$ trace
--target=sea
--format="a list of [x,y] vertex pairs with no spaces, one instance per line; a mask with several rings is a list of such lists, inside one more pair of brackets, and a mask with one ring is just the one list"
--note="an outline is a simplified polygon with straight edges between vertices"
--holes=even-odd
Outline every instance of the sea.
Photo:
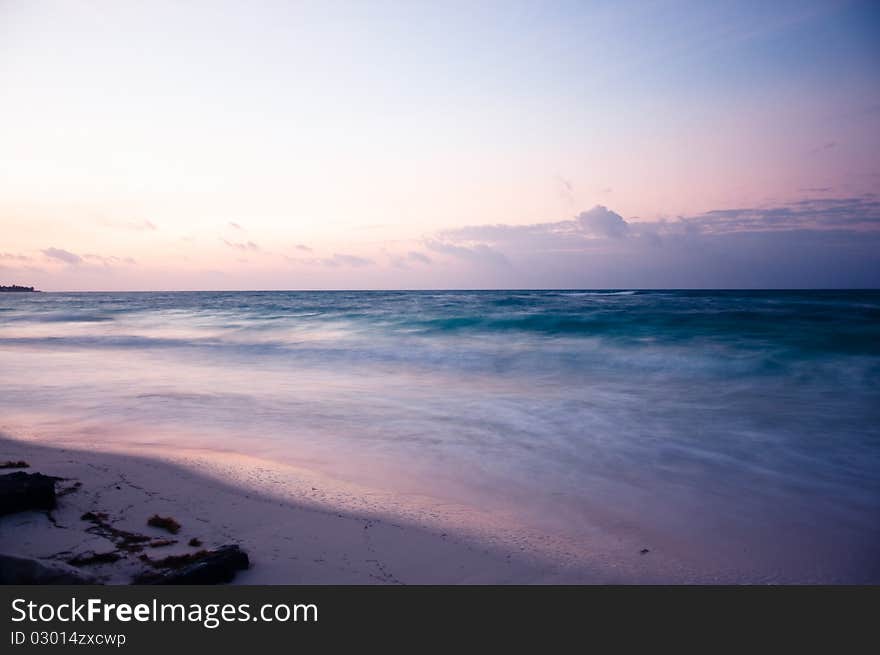
[[880,583],[880,291],[671,291],[615,290],[140,292],[134,293],[0,293],[0,431],[50,443],[215,450],[310,467],[328,476],[443,512],[445,507],[466,507],[507,520],[512,529],[566,540],[568,557],[611,568],[631,559],[632,581]]

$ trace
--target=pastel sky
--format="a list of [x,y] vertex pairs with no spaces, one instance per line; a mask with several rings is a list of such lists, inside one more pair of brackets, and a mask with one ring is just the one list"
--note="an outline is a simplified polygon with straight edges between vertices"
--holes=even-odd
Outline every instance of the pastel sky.
[[880,4],[875,1],[633,2],[402,2],[165,2],[0,0],[0,283],[34,284],[46,290],[571,287],[771,287],[880,286]]

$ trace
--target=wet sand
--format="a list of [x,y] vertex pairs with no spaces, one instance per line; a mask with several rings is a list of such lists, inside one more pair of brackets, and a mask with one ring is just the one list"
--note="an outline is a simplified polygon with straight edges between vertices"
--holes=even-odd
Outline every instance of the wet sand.
[[[107,584],[125,584],[147,568],[139,555],[155,559],[199,550],[188,543],[195,538],[206,548],[238,543],[250,556],[251,568],[236,575],[235,584],[435,584],[582,583],[620,581],[613,572],[596,573],[537,552],[526,544],[455,533],[443,527],[439,516],[432,527],[381,515],[381,499],[365,490],[346,489],[301,470],[237,456],[188,452],[171,459],[43,446],[35,442],[1,438],[0,461],[25,460],[31,465],[26,471],[62,477],[58,489],[78,487],[60,497],[53,512],[24,512],[0,517],[0,552],[57,561],[117,551],[113,541],[86,531],[92,524],[80,518],[87,512],[105,513],[113,527],[161,539],[173,539],[177,543],[124,555],[120,561],[85,565],[82,570]],[[177,535],[146,524],[153,514],[172,517],[183,526]]]

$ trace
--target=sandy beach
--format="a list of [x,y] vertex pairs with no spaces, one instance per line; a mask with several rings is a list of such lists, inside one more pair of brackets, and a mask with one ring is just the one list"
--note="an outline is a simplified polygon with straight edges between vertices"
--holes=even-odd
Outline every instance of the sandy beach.
[[[418,584],[561,583],[611,581],[616,577],[607,571],[602,577],[538,553],[523,540],[506,544],[473,535],[455,534],[439,526],[432,528],[381,516],[376,497],[360,495],[361,512],[353,511],[354,492],[305,472],[245,458],[192,452],[176,460],[44,446],[33,442],[1,438],[0,461],[25,460],[31,466],[26,470],[60,477],[58,507],[50,512],[22,512],[0,517],[0,552],[62,563],[118,551],[122,558],[112,563],[92,563],[78,567],[104,584],[126,584],[146,569],[142,555],[155,559],[197,551],[189,542],[196,538],[204,549],[235,543],[248,553],[252,566],[235,577],[236,584]],[[120,553],[110,539],[87,531],[93,524],[81,518],[89,512],[106,514],[112,527],[148,536],[157,544],[172,539],[175,543],[132,553]],[[149,516],[172,516],[182,527],[177,535],[146,524]]]

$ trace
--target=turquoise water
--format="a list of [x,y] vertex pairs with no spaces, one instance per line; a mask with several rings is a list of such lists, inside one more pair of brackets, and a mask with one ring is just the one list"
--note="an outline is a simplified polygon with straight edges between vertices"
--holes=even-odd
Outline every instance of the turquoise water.
[[880,291],[612,291],[382,292],[237,292],[0,294],[0,428],[55,440],[128,441],[165,447],[180,444],[255,454],[280,461],[305,461],[329,474],[388,491],[512,513],[529,526],[586,542],[597,530],[666,553],[707,580],[880,582]]

